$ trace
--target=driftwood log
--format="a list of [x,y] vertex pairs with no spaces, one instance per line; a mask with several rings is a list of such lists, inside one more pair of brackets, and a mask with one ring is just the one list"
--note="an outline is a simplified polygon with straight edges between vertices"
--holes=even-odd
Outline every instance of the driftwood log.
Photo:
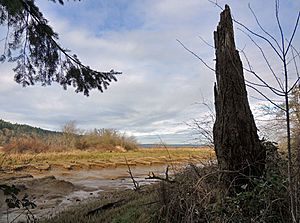
[[238,52],[236,49],[234,38],[233,24],[229,6],[226,4],[225,9],[221,14],[220,19],[217,29],[214,33],[214,37],[216,60],[216,82],[214,88],[216,119],[213,131],[214,142],[216,154],[220,171],[220,178],[222,185],[227,187],[231,186],[236,189],[249,182],[250,177],[258,177],[263,174],[265,163],[265,149],[261,144],[257,133],[257,129],[254,120],[248,101],[243,71],[243,66]]

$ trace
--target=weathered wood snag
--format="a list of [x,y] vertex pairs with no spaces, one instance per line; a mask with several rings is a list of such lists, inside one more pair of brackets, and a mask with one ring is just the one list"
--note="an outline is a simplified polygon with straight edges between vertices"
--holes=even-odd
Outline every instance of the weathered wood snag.
[[216,60],[216,83],[214,87],[215,101],[216,119],[213,131],[214,142],[219,168],[221,173],[220,177],[223,186],[228,187],[232,184],[234,190],[238,189],[243,184],[249,182],[249,177],[257,177],[263,174],[265,159],[265,151],[260,142],[257,134],[257,130],[251,110],[248,101],[243,72],[242,62],[236,49],[234,39],[233,24],[229,6],[226,4],[225,9],[221,14],[220,19],[217,29],[214,33]]

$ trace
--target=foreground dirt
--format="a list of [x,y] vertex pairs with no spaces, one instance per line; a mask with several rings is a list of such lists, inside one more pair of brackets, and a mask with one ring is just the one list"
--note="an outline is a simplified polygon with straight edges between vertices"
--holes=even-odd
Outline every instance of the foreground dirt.
[[[0,182],[9,185],[14,185],[22,191],[17,197],[21,198],[26,194],[28,194],[30,199],[38,206],[34,209],[32,211],[37,218],[45,218],[55,216],[72,205],[81,203],[100,196],[104,193],[120,191],[130,188],[133,189],[133,184],[128,172],[128,167],[118,167],[116,168],[108,168],[97,170],[90,169],[70,170],[53,170],[40,172],[32,171],[31,173],[24,171],[20,171],[8,173],[0,173]],[[166,165],[138,166],[132,166],[131,169],[135,179],[141,185],[147,185],[156,181],[145,179],[150,172],[158,176],[165,173]],[[22,213],[23,209],[14,209],[7,211],[7,206],[5,202],[6,196],[0,192],[0,222],[7,222],[7,214],[10,221]],[[23,213],[19,219],[20,220],[24,219],[25,215]],[[175,170],[172,168],[169,174],[172,174]]]
[[[63,180],[57,180],[54,176],[50,176],[39,178],[35,178],[31,175],[27,174],[0,174],[0,182],[4,184],[15,185],[21,191],[17,197],[22,198],[25,194],[29,195],[29,199],[33,201],[38,206],[32,213],[38,213],[38,216],[51,216],[62,203],[67,195],[80,189],[71,183]],[[5,200],[6,198],[1,190],[0,193],[0,222],[7,222],[7,215],[8,213],[10,221],[20,214],[24,210],[10,210],[7,212]],[[70,202],[76,201],[76,196]]]

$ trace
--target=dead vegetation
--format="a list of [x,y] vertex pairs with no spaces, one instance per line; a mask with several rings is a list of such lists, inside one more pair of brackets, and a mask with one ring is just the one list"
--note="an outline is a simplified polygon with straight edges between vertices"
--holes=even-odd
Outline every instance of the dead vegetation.
[[102,222],[104,223],[119,222],[130,223],[135,222],[144,223],[148,223],[153,222],[157,208],[157,201],[158,199],[156,193],[157,187],[152,185],[152,186],[143,187],[142,189],[137,192],[132,190],[124,190],[104,193],[100,194],[100,197],[93,201],[83,202],[79,205],[73,207],[64,212],[63,212],[52,218],[46,219],[39,221],[42,223],[87,223],[85,222],[94,223]]
[[[164,176],[149,175],[149,178],[158,179],[159,183],[148,186],[143,186],[138,190],[133,190],[117,191],[109,193],[101,194],[97,200],[75,206],[71,209],[64,212],[51,219],[44,220],[43,222],[74,222],[75,218],[77,222],[146,222],[185,223],[206,222],[221,223],[234,222],[238,223],[259,222],[263,223],[284,222],[290,222],[289,216],[289,200],[288,185],[286,179],[286,172],[282,167],[287,164],[283,155],[277,153],[277,147],[273,144],[269,142],[264,142],[267,152],[267,161],[266,168],[262,177],[251,177],[247,184],[242,185],[239,192],[233,195],[227,190],[222,190],[219,186],[221,182],[219,178],[220,171],[214,162],[207,162],[197,166],[191,163],[186,169],[170,176],[167,169]],[[131,173],[133,178],[135,173]],[[88,215],[91,211],[93,215]]]
[[37,154],[33,153],[13,154],[0,153],[0,162],[2,170],[9,171],[24,171],[28,172],[35,171],[41,172],[53,169],[73,170],[86,169],[97,169],[121,167],[126,167],[127,165],[124,159],[125,155],[129,165],[134,166],[140,166],[163,165],[170,164],[180,166],[191,162],[195,162],[199,160],[207,160],[215,157],[213,150],[208,148],[184,148],[170,149],[167,151],[164,149],[160,149],[150,148],[152,149],[141,148],[141,149],[126,151],[105,151],[91,150],[87,151],[75,150],[67,152],[45,152]]
[[[226,190],[222,190],[220,186],[221,182],[219,176],[220,172],[214,161],[207,161],[198,166],[192,163],[185,169],[173,175],[169,175],[169,167],[167,168],[164,176],[157,176],[150,173],[148,178],[159,180],[159,183],[152,185],[139,187],[139,190],[121,190],[101,193],[98,198],[81,202],[51,218],[39,220],[44,223],[56,222],[60,223],[75,222],[141,222],[189,223],[200,222],[226,223],[231,222],[241,223],[256,222],[266,223],[277,222],[290,222],[289,213],[289,199],[288,184],[286,180],[287,173],[284,167],[287,161],[284,154],[279,154],[275,145],[269,142],[263,142],[267,152],[266,168],[262,177],[250,177],[247,184],[241,185],[239,192],[233,194]],[[130,175],[134,179],[134,175],[129,166]],[[172,172],[177,170],[170,169]]]
[[165,223],[178,222],[192,223],[197,222],[213,222],[217,223],[234,222],[244,223],[253,222],[290,222],[289,216],[289,196],[286,178],[286,173],[282,172],[283,167],[286,161],[277,154],[277,150],[272,143],[266,144],[268,154],[267,167],[262,177],[249,177],[249,182],[240,186],[240,191],[234,194],[229,193],[229,190],[222,190],[220,186],[219,171],[217,165],[212,164],[201,167],[191,165],[181,173],[178,173],[175,178],[175,183],[170,184],[164,181],[160,183],[159,191],[160,207],[157,216],[157,222],[167,222]]
[[[32,134],[22,134],[15,136],[7,136],[4,140],[0,141],[0,145],[3,145],[2,151],[6,153],[15,154],[31,153],[34,154],[49,152],[63,152],[75,150],[81,150],[85,151],[87,150],[110,151],[125,151],[134,150],[138,148],[138,144],[136,139],[132,136],[128,136],[113,129],[97,129],[80,134],[74,130],[72,133],[69,129],[59,134],[55,134],[44,136],[40,136]],[[0,133],[0,137],[3,136],[1,132]]]

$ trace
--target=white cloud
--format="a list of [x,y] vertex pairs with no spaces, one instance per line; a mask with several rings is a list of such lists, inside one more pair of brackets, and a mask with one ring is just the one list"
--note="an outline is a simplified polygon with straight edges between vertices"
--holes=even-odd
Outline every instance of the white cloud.
[[[116,128],[136,135],[141,142],[158,142],[158,135],[165,136],[165,141],[181,143],[185,142],[190,138],[186,126],[182,123],[194,117],[198,117],[204,110],[192,104],[202,101],[202,97],[212,100],[214,74],[206,68],[195,58],[188,53],[176,42],[177,38],[181,40],[213,66],[214,51],[199,39],[198,34],[212,43],[212,34],[216,27],[219,17],[219,9],[211,5],[208,1],[190,0],[186,1],[174,0],[153,0],[122,2],[123,12],[115,1],[90,1],[77,3],[67,2],[64,7],[46,2],[39,2],[47,17],[54,28],[60,35],[60,43],[65,47],[71,49],[86,64],[96,69],[107,71],[111,69],[124,72],[118,78],[118,83],[112,83],[108,90],[102,94],[96,91],[91,92],[90,98],[74,93],[72,88],[65,91],[55,84],[50,87],[41,87],[35,86],[24,89],[13,82],[12,66],[7,64],[1,64],[0,88],[1,118],[5,119],[52,129],[59,129],[62,124],[69,120],[76,120],[79,126],[86,129],[99,128]],[[253,25],[253,20],[250,15],[245,2],[230,1],[235,18],[239,18],[248,24]],[[255,8],[268,4],[260,1],[250,1]],[[263,70],[264,64],[257,64],[256,56],[251,57],[259,71]],[[250,55],[255,55],[252,47],[248,47],[248,42],[247,49]],[[268,26],[274,21],[264,20]],[[238,40],[238,45],[243,47],[244,43]],[[108,21],[115,15],[114,20]],[[236,35],[242,36],[240,32]]]

